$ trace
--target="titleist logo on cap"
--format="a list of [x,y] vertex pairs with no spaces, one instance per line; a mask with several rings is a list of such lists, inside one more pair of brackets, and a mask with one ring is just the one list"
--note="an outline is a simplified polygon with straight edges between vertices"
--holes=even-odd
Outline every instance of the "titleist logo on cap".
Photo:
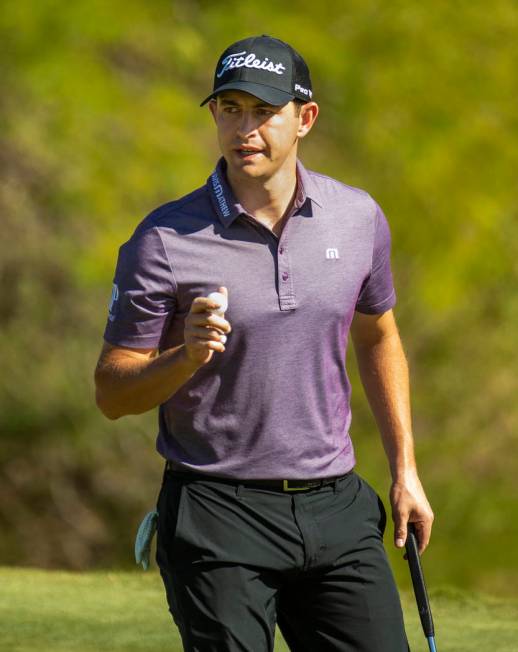
[[248,93],[268,104],[282,106],[295,99],[307,102],[312,98],[312,86],[308,68],[302,57],[288,43],[264,34],[260,36],[252,36],[233,43],[223,51],[216,65],[214,76],[213,91],[199,106],[216,99],[219,93],[233,90]]
[[244,51],[242,52],[230,54],[223,59],[221,61],[222,68],[215,74],[219,78],[226,72],[231,69],[243,67],[253,68],[270,71],[279,75],[283,74],[286,69],[283,63],[277,63],[275,64],[266,57],[262,60],[257,58],[254,52],[248,53]]

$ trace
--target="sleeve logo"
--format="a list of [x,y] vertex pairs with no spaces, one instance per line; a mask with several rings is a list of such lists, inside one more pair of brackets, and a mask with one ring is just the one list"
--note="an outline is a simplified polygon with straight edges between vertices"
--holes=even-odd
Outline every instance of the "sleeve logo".
[[115,319],[115,315],[114,310],[119,297],[119,290],[117,284],[114,283],[112,287],[112,292],[108,308],[109,312],[108,318],[111,322]]

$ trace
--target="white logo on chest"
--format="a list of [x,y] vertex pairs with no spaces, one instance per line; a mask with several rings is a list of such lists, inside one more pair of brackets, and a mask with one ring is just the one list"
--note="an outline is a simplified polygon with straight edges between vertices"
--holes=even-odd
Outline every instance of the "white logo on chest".
[[326,251],[326,259],[339,259],[339,254],[337,249],[335,248],[327,248]]

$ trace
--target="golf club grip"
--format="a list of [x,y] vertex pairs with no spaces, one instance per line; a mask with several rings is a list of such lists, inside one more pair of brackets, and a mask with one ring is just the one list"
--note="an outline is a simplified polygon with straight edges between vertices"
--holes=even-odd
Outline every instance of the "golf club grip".
[[423,630],[426,637],[434,636],[434,627],[427,592],[419,555],[417,542],[414,524],[409,522],[407,539],[405,544],[412,582]]

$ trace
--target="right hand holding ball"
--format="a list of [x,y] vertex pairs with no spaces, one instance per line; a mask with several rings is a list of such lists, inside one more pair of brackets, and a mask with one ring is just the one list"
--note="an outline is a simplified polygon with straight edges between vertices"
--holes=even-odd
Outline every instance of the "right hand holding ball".
[[218,292],[213,292],[207,297],[198,297],[193,300],[190,311],[185,320],[184,335],[187,356],[194,362],[201,365],[209,362],[213,355],[214,351],[225,352],[226,335],[232,331],[229,322],[222,317],[228,306],[228,292],[226,286],[220,286]]

